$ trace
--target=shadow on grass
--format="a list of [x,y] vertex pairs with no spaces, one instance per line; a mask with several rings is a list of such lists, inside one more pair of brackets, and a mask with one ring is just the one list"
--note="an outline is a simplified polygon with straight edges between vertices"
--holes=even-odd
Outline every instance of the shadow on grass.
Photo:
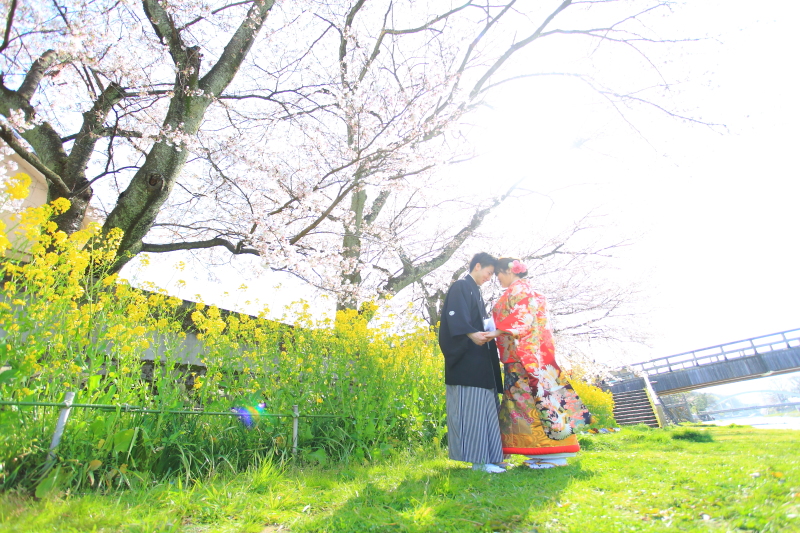
[[527,517],[556,504],[562,491],[575,479],[587,479],[594,474],[581,470],[579,459],[569,466],[545,470],[532,470],[523,466],[501,474],[490,474],[456,466],[410,474],[399,482],[375,480],[368,483],[343,505],[329,513],[322,513],[295,527],[291,531],[324,532],[384,531],[415,532],[511,531],[528,532],[545,531],[544,526]]

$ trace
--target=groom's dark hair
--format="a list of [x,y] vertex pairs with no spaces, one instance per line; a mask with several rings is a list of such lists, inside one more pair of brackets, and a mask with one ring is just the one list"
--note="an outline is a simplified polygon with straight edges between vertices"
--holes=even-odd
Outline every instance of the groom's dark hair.
[[492,266],[495,267],[497,259],[491,255],[485,252],[481,252],[475,255],[474,255],[470,262],[469,272],[472,272],[477,264],[480,264],[484,268],[488,266]]

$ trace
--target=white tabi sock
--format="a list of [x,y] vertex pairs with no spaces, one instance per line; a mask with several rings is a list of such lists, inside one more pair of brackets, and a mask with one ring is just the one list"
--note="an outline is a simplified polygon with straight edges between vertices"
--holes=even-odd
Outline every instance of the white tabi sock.
[[490,473],[500,473],[505,472],[505,469],[497,465],[489,463],[485,464],[473,463],[472,468],[473,470],[482,471]]

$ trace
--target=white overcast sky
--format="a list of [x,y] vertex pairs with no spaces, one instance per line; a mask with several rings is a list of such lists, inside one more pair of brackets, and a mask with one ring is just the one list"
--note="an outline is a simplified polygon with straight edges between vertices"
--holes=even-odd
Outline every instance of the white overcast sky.
[[[800,4],[793,2],[757,3],[741,1],[706,0],[676,7],[674,15],[660,20],[664,36],[709,37],[705,41],[677,46],[664,71],[678,81],[670,98],[676,109],[709,122],[724,124],[726,129],[691,125],[658,113],[635,109],[626,114],[638,133],[580,82],[559,77],[518,84],[489,99],[492,109],[475,114],[469,136],[483,154],[466,169],[464,179],[491,185],[526,177],[525,186],[538,192],[538,200],[520,214],[519,223],[555,232],[592,209],[610,214],[622,234],[637,235],[636,242],[618,263],[621,279],[647,279],[653,340],[651,348],[639,348],[634,359],[648,359],[783,330],[800,327],[800,303],[798,217],[800,202],[800,172],[797,162],[800,116],[800,63],[797,58],[800,40],[794,26],[800,17]],[[204,276],[166,270],[139,273],[163,286],[182,278],[189,284],[179,294],[191,300],[197,292],[207,300],[229,308],[254,299],[252,291],[236,291],[235,271],[222,275],[227,280],[215,286]],[[257,291],[260,302],[287,302],[298,294],[285,288],[273,291],[277,276],[268,273]],[[614,69],[624,84],[625,76],[638,76],[598,55],[597,68]]]
[[793,25],[800,15],[800,6],[794,3],[762,4],[704,1],[681,7],[665,22],[665,33],[711,37],[706,41],[683,45],[668,69],[679,76],[682,70],[692,79],[675,87],[673,101],[678,109],[709,122],[725,124],[727,129],[690,125],[658,113],[633,111],[627,114],[637,133],[579,82],[562,78],[545,82],[540,79],[492,100],[493,111],[482,113],[479,141],[487,153],[482,166],[470,165],[481,176],[509,175],[528,178],[527,185],[550,198],[545,218],[528,211],[520,213],[519,223],[551,224],[555,227],[596,207],[613,216],[621,230],[639,236],[620,264],[623,276],[646,277],[650,295],[653,348],[641,350],[642,358],[658,357],[800,326],[799,234],[800,172],[797,162],[800,116],[800,63],[797,59],[800,43]]

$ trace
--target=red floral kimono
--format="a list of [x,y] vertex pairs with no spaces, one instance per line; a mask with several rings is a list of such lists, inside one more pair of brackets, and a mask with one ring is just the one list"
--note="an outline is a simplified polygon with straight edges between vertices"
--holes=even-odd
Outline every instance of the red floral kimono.
[[578,452],[580,448],[574,432],[577,428],[590,423],[591,416],[569,383],[556,362],[552,335],[547,325],[546,304],[544,296],[534,291],[529,280],[519,279],[512,283],[494,306],[493,313],[496,328],[512,334],[498,336],[497,341],[500,358],[505,370],[504,392],[500,413],[500,428],[504,454],[534,455]]

